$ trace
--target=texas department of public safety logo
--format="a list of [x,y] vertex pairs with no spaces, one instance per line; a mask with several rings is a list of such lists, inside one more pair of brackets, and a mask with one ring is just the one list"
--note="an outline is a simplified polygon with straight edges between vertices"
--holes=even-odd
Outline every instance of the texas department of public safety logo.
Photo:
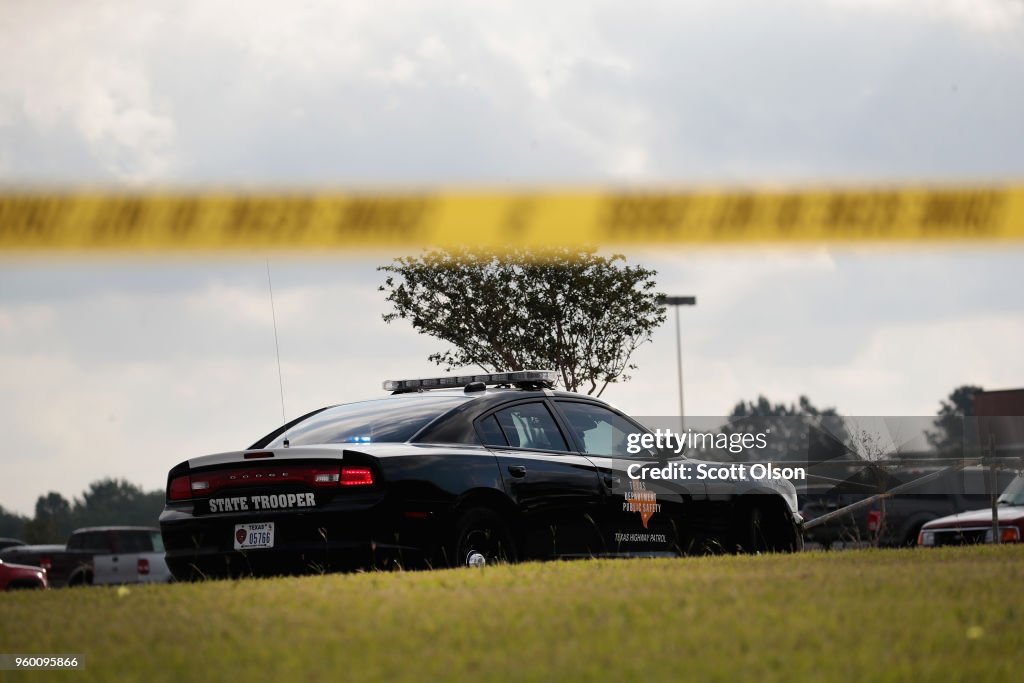
[[657,502],[656,492],[647,489],[644,481],[632,480],[630,489],[624,492],[623,510],[629,512],[639,512],[644,529],[648,529],[648,522],[654,514],[660,510],[660,506]]

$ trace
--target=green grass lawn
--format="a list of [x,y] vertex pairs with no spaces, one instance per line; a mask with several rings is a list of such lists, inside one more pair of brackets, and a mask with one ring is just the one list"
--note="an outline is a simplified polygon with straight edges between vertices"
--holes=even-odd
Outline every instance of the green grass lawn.
[[375,573],[118,588],[82,588],[0,594],[0,653],[79,653],[88,658],[84,672],[0,672],[8,680],[147,681],[532,680],[856,681],[1024,681],[1024,546],[955,549],[817,552],[792,555],[707,557],[666,560],[580,561],[427,572]]

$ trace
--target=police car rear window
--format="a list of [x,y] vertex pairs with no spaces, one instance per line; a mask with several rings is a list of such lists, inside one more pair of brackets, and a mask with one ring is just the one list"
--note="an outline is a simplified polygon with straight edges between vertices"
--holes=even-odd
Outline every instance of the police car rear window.
[[430,422],[469,399],[461,396],[447,396],[413,395],[397,398],[382,399],[342,405],[318,412],[293,427],[273,440],[265,447],[274,448],[282,447],[285,438],[291,446],[336,443],[395,443],[406,442]]

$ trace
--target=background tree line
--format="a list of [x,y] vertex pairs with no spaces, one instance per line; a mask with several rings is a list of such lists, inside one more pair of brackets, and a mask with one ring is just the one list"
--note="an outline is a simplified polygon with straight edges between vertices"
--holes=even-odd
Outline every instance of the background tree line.
[[[769,430],[772,435],[769,448],[759,454],[761,460],[796,460],[800,459],[821,460],[844,457],[874,460],[899,455],[883,451],[884,447],[875,442],[864,443],[865,439],[871,441],[874,436],[865,432],[851,433],[843,417],[834,407],[818,409],[807,396],[800,396],[798,402],[789,404],[772,402],[762,395],[754,401],[740,401],[729,414],[730,422],[722,431],[758,433]],[[984,388],[972,385],[962,385],[954,389],[946,399],[941,400],[931,429],[926,429],[924,436],[931,449],[930,454],[920,453],[918,457],[957,457],[963,453],[965,434],[965,419],[975,416],[974,397]]]
[[72,530],[83,527],[106,525],[132,525],[155,526],[164,503],[164,490],[147,492],[135,485],[124,480],[107,478],[91,483],[81,496],[70,502],[57,492],[50,492],[38,497],[35,507],[35,516],[30,518],[10,512],[0,506],[0,537],[12,537],[21,539],[29,543],[64,543]]

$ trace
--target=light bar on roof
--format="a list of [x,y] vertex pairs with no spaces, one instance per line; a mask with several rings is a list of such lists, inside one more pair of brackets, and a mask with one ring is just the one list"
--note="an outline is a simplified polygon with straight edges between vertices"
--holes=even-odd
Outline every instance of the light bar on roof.
[[521,371],[471,375],[449,376],[434,378],[391,380],[385,380],[382,385],[384,390],[391,391],[410,391],[463,387],[475,382],[481,382],[487,385],[518,384],[547,384],[554,385],[557,380],[557,373],[553,370],[525,370]]

